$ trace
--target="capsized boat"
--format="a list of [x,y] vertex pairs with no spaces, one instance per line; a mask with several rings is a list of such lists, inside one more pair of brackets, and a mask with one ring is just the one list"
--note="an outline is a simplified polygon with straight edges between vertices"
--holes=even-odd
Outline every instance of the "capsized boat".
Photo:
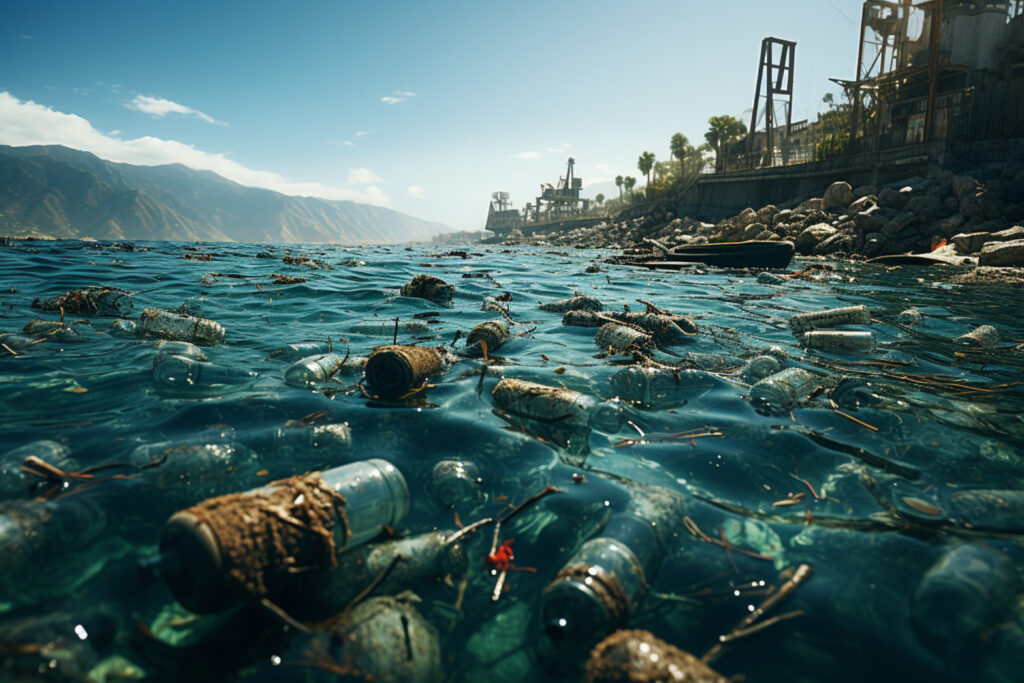
[[684,245],[676,248],[655,259],[642,262],[637,264],[652,269],[678,270],[689,264],[697,263],[716,267],[781,269],[787,267],[791,261],[795,251],[793,242],[787,241],[750,240],[741,242],[712,243],[695,245]]

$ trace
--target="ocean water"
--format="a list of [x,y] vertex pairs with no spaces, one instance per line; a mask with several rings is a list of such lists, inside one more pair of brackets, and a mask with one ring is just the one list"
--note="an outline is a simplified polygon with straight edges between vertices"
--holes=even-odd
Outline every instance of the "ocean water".
[[[700,657],[804,563],[814,575],[757,622],[784,615],[761,631],[728,643],[713,667],[749,681],[1013,680],[1024,657],[1024,605],[1019,574],[1024,556],[1024,322],[1020,287],[956,284],[946,271],[795,260],[788,270],[803,277],[762,285],[753,272],[693,268],[678,272],[652,272],[603,263],[609,251],[476,248],[460,259],[441,247],[364,247],[141,243],[130,253],[105,244],[19,242],[0,248],[0,332],[18,333],[32,319],[58,320],[61,313],[32,309],[30,303],[94,284],[129,290],[135,319],[145,307],[184,311],[224,325],[225,343],[203,349],[212,364],[257,374],[235,385],[167,391],[153,381],[154,339],[114,335],[111,318],[75,315],[92,326],[79,340],[15,344],[0,352],[0,462],[4,479],[0,520],[0,675],[73,679],[88,672],[145,672],[157,680],[310,680],[332,675],[330,648],[310,654],[311,639],[269,613],[194,617],[178,605],[162,581],[139,571],[138,562],[157,553],[162,524],[170,514],[211,494],[247,490],[277,478],[375,457],[391,461],[408,481],[412,508],[395,535],[447,530],[498,514],[552,485],[560,490],[527,507],[494,536],[492,525],[466,537],[467,571],[413,584],[418,609],[437,632],[445,681],[575,680],[587,653],[547,637],[542,592],[585,540],[598,535],[610,515],[636,509],[656,486],[674,495],[667,536],[644,568],[643,597],[631,604],[623,620]],[[605,357],[594,341],[595,328],[569,327],[537,305],[578,293],[599,298],[606,310],[644,311],[642,300],[693,319],[700,332],[691,342],[647,352],[660,364],[690,368],[663,403],[615,405],[627,419],[612,433],[496,412],[491,393],[502,376],[567,388],[611,400],[631,357]],[[484,358],[462,358],[406,399],[385,402],[360,386],[360,360],[381,344],[449,345],[458,355],[470,328],[501,316],[480,308],[485,297],[509,292],[514,338]],[[797,313],[858,304],[868,305],[879,347],[869,354],[843,355],[804,350],[787,323]],[[821,389],[791,409],[758,412],[739,369],[770,348],[782,365],[819,372]],[[349,360],[331,381],[305,389],[285,386],[279,350],[290,343],[327,341]],[[256,464],[227,477],[213,471],[192,478],[145,454],[199,443],[250,453]],[[469,461],[479,470],[481,497],[446,508],[433,496],[432,469],[445,458]],[[311,453],[282,445],[277,431],[342,423],[351,427],[352,448]],[[20,474],[26,446],[45,439],[63,445],[65,479]],[[441,277],[457,288],[451,307],[399,295],[399,288],[419,272]],[[497,574],[485,561],[495,542],[511,539],[514,558],[502,591],[494,592]],[[953,339],[983,323],[997,327],[1001,341],[989,350],[960,346]],[[282,263],[288,254],[322,260],[330,271]],[[307,278],[300,284],[272,284],[274,272]],[[898,323],[899,314],[912,306],[922,315],[919,323]],[[213,255],[209,262],[183,259],[185,253]]]

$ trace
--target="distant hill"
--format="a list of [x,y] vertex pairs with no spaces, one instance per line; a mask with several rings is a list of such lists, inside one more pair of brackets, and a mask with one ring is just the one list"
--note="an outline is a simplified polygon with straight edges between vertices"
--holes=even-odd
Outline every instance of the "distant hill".
[[141,166],[104,161],[93,154],[60,146],[0,147],[0,235],[21,235],[34,231],[60,238],[92,237],[103,240],[184,240],[263,242],[386,243],[429,240],[432,235],[451,230],[445,224],[425,221],[390,209],[354,202],[290,196],[267,190],[240,185],[209,171],[197,171],[181,165]]

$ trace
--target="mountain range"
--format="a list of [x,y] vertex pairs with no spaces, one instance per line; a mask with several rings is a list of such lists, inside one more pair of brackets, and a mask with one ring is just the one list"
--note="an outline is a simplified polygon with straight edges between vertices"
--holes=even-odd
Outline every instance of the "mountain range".
[[390,243],[429,240],[432,235],[450,230],[445,224],[422,220],[394,210],[361,203],[284,195],[270,190],[243,186],[210,171],[197,171],[180,164],[142,166],[105,161],[91,153],[58,146],[0,147],[0,235],[16,236],[40,233],[58,238],[93,238],[103,240],[148,240],[337,243],[345,244]]

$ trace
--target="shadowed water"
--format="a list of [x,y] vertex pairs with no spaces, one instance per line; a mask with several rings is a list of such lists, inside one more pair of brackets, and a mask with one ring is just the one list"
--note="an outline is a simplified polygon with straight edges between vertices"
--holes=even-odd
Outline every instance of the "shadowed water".
[[[250,489],[273,479],[368,458],[387,458],[406,476],[413,502],[401,533],[455,528],[525,500],[548,485],[560,488],[501,528],[501,539],[514,539],[514,571],[498,601],[490,599],[496,576],[483,561],[493,545],[490,526],[470,539],[467,583],[456,576],[416,588],[422,612],[438,631],[446,680],[571,680],[584,654],[551,653],[539,615],[541,593],[581,543],[639,492],[631,480],[683,493],[675,518],[688,520],[668,542],[627,622],[700,656],[803,562],[813,566],[815,576],[770,615],[803,612],[729,645],[714,667],[753,681],[960,680],[1012,680],[1022,656],[1024,621],[1019,582],[1024,524],[1023,318],[1024,295],[1019,288],[953,284],[942,271],[843,265],[776,285],[758,284],[757,273],[695,269],[655,273],[602,263],[608,252],[478,249],[463,257],[439,257],[431,247],[296,247],[232,244],[202,245],[212,261],[183,260],[184,245],[155,242],[129,253],[102,245],[26,242],[0,249],[0,332],[19,332],[32,319],[59,320],[60,313],[31,309],[30,303],[94,284],[133,291],[134,319],[147,307],[183,311],[219,322],[227,331],[224,344],[203,349],[213,364],[258,373],[239,385],[168,392],[153,383],[154,340],[112,334],[112,319],[80,315],[96,332],[72,343],[50,339],[0,350],[0,467],[12,478],[21,461],[1,454],[45,438],[68,446],[75,471],[110,465],[60,483],[27,478],[30,487],[4,487],[10,517],[44,494],[66,511],[42,522],[47,545],[24,567],[18,538],[4,539],[0,565],[0,643],[17,640],[39,616],[68,615],[77,625],[100,614],[112,637],[94,646],[75,642],[50,675],[88,669],[115,653],[159,678],[241,675],[255,681],[325,673],[296,654],[297,645],[247,634],[247,647],[223,646],[213,666],[208,652],[171,655],[139,632],[142,623],[165,641],[193,642],[206,627],[179,608],[163,583],[142,577],[136,562],[154,553],[166,516],[203,498],[206,482],[158,475],[165,463],[139,470],[138,449],[148,444],[223,443],[254,451],[254,463],[216,493]],[[606,400],[617,396],[611,379],[633,360],[602,357],[591,328],[569,327],[537,305],[578,293],[600,298],[606,310],[646,310],[639,299],[694,320],[700,330],[693,342],[646,352],[656,362],[713,372],[663,405],[624,405],[628,422],[613,435],[494,412],[490,393],[502,376],[565,387]],[[462,347],[469,329],[501,315],[480,309],[483,298],[511,292],[512,339],[483,359],[463,359],[404,401],[382,401],[360,387],[360,360],[397,333],[397,343]],[[870,354],[844,356],[803,350],[787,324],[794,314],[856,304],[870,307],[879,349]],[[941,629],[915,598],[926,572],[948,552],[965,543],[1011,562],[1002,593],[990,577],[965,570],[966,602],[952,594]],[[773,346],[783,365],[820,371],[824,388],[792,409],[768,414],[755,410],[739,371],[746,361]],[[286,387],[277,350],[293,342],[327,342],[349,360],[330,382],[308,389]],[[471,460],[480,468],[484,501],[447,509],[433,499],[429,482],[433,465],[446,457]],[[353,448],[345,454],[294,453],[276,446],[268,434],[280,428],[344,422],[351,426]],[[443,278],[457,289],[451,308],[399,295],[399,287],[421,272]],[[976,351],[951,340],[986,322],[1000,330],[999,347]],[[868,383],[860,406],[830,388],[844,376]],[[324,261],[331,271],[283,264],[288,252]],[[961,493],[975,490],[1003,492],[969,507]],[[898,324],[897,315],[913,305],[922,315],[920,324]],[[273,284],[272,272],[307,278],[299,284]]]

